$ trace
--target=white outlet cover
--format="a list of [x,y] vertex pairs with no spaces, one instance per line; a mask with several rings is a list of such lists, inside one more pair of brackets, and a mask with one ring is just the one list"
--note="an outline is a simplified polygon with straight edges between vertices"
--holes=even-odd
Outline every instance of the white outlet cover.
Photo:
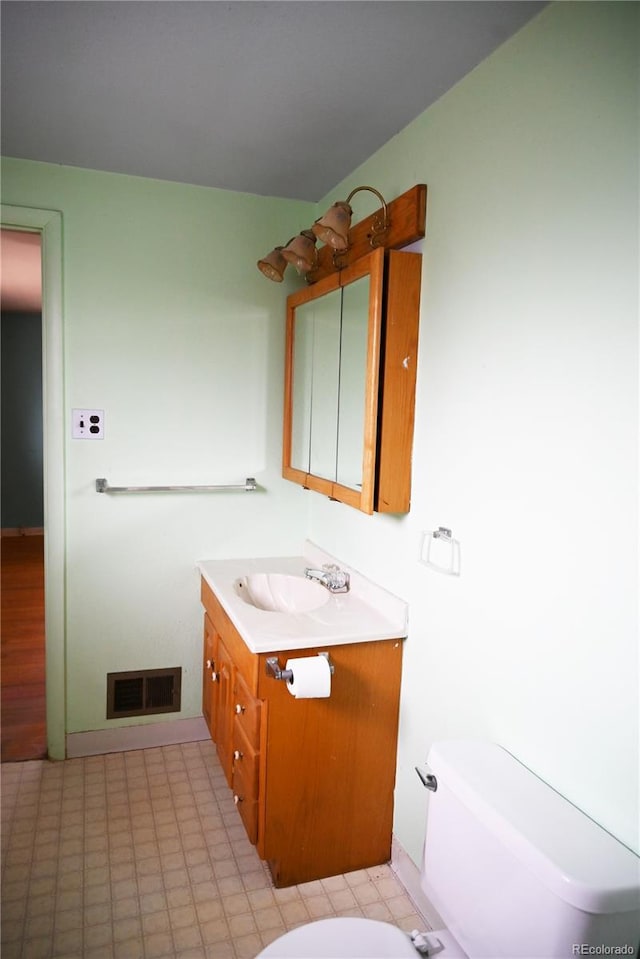
[[99,410],[82,408],[72,410],[72,437],[75,439],[104,439],[104,410]]

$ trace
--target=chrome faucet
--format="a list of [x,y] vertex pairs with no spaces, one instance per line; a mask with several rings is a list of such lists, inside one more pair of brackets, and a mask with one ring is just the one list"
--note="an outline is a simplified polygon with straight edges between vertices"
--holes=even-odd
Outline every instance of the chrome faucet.
[[344,593],[349,591],[350,585],[350,577],[348,573],[342,570],[336,564],[324,564],[322,569],[305,568],[305,577],[318,582],[327,588],[331,593]]

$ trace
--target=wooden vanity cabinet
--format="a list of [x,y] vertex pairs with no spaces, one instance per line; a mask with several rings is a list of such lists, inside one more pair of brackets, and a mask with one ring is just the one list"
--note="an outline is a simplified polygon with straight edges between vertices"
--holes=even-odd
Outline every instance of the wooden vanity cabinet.
[[267,673],[266,659],[276,654],[282,669],[288,658],[315,655],[321,648],[262,654],[251,653],[206,581],[202,579],[202,601],[205,608],[205,649],[212,629],[217,638],[216,681],[218,688],[217,721],[209,727],[248,837],[268,864],[276,887],[286,886],[377,865],[390,860],[402,649],[401,638],[330,647],[328,651],[334,670],[329,699],[295,699],[285,684]]

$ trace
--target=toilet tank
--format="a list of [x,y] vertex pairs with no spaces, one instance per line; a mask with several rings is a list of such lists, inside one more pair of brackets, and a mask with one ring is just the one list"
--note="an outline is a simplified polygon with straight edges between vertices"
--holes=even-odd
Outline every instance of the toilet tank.
[[498,745],[479,741],[450,741],[433,744],[427,762],[437,781],[437,790],[430,795],[422,881],[423,889],[463,949],[473,959],[549,959],[585,956],[637,956],[640,936],[640,859]]

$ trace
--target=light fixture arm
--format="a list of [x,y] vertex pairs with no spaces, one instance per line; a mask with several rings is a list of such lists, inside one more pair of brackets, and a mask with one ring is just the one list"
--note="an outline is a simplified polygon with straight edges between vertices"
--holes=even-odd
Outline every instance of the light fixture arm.
[[382,206],[382,210],[378,212],[373,221],[372,226],[372,231],[368,236],[371,247],[379,246],[382,235],[386,232],[390,225],[389,221],[387,205],[381,193],[376,189],[370,186],[364,185],[358,187],[351,191],[345,202],[350,205],[351,199],[359,192],[364,191],[368,191],[374,194],[379,200]]

